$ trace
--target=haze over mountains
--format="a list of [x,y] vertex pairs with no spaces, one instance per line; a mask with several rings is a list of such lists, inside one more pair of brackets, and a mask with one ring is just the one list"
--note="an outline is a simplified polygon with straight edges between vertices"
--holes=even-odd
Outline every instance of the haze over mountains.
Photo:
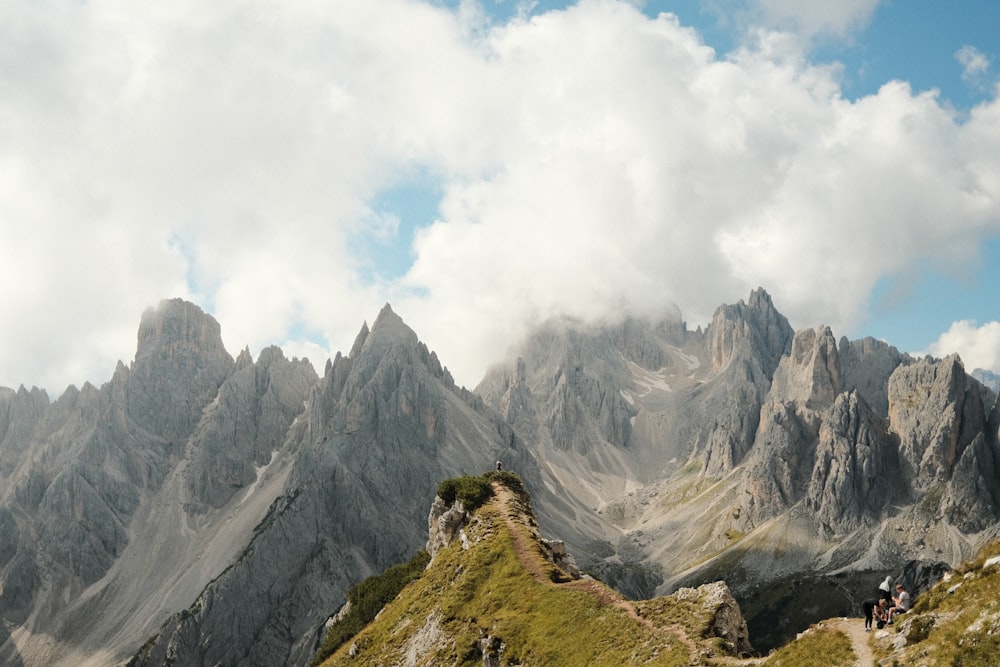
[[328,362],[320,376],[306,360],[287,359],[278,348],[266,348],[255,361],[246,349],[234,358],[222,347],[219,324],[195,305],[174,299],[142,314],[135,360],[104,385],[69,389],[53,404],[41,390],[0,389],[0,663],[13,665],[107,665],[134,657],[133,664],[302,665],[312,656],[322,625],[356,581],[409,557],[426,542],[426,512],[440,479],[488,470],[498,458],[526,482],[544,534],[565,540],[579,563],[631,597],[668,593],[680,585],[725,578],[738,599],[787,575],[899,569],[911,561],[958,563],[1000,531],[1000,413],[995,392],[967,373],[958,358],[916,360],[877,340],[839,341],[826,326],[794,332],[763,289],[744,302],[719,307],[707,329],[690,331],[678,315],[599,327],[566,320],[543,322],[508,361],[490,371],[474,392],[457,386],[440,360],[388,306],[359,333],[351,351]]

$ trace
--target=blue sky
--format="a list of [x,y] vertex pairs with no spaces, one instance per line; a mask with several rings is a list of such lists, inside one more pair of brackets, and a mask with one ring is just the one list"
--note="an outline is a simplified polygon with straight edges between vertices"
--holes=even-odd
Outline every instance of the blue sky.
[[388,301],[462,383],[471,386],[535,325],[554,314],[603,323],[626,315],[660,317],[678,307],[691,327],[708,324],[715,309],[763,286],[797,329],[828,324],[837,336],[876,336],[912,353],[961,354],[967,365],[1000,370],[1000,180],[1000,3],[913,0],[724,0],[532,2],[521,0],[354,0],[333,4],[180,1],[155,7],[117,0],[39,4],[18,0],[0,5],[0,264],[0,386],[37,385],[57,396],[68,384],[106,382],[119,360],[131,360],[140,313],[167,297],[189,298],[218,318],[230,352],[274,344],[321,367]]

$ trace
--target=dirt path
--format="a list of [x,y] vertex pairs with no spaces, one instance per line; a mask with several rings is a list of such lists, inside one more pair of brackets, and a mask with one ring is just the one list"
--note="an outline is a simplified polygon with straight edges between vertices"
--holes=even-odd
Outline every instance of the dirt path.
[[826,621],[828,627],[844,633],[850,640],[857,659],[856,667],[875,667],[874,655],[868,642],[870,635],[864,632],[864,621],[859,618],[837,618]]

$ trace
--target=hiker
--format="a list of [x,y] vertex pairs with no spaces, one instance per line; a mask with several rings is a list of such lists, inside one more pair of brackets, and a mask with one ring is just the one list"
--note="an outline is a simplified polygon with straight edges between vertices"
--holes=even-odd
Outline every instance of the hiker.
[[498,472],[502,472],[502,462],[499,460],[497,460],[496,465],[496,471]]
[[878,596],[886,601],[887,605],[892,601],[892,583],[893,581],[891,576],[887,576],[883,582],[878,587]]
[[862,603],[862,607],[865,618],[865,632],[870,632],[873,620],[877,621],[877,627],[881,629],[887,621],[887,602],[882,598],[871,598],[866,600]]
[[911,599],[909,594],[905,590],[902,584],[896,585],[896,595],[892,598],[894,605],[888,610],[888,623],[892,624],[895,616],[906,613],[911,607]]
[[883,628],[888,620],[887,602],[882,598],[869,598],[862,603],[862,607],[865,618],[865,632],[870,632],[873,620],[875,621],[879,629]]

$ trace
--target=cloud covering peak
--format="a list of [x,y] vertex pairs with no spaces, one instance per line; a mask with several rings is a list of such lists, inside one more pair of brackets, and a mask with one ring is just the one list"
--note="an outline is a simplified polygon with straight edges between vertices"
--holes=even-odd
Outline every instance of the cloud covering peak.
[[[713,309],[763,284],[796,327],[825,323],[848,335],[864,322],[873,286],[927,262],[947,273],[978,257],[980,241],[1000,233],[1000,106],[995,97],[961,116],[935,96],[895,80],[859,100],[844,97],[837,65],[811,63],[787,32],[760,30],[739,49],[721,56],[672,14],[646,15],[631,3],[597,0],[493,25],[472,2],[457,10],[413,0],[371,0],[327,6],[313,3],[179,2],[149,8],[115,0],[55,4],[49,10],[18,0],[0,8],[0,226],[0,292],[4,305],[0,385],[38,384],[59,392],[67,384],[104,378],[133,351],[138,313],[167,296],[195,299],[219,320],[229,349],[277,344],[322,366],[322,356],[348,347],[358,325],[388,300],[464,384],[475,385],[484,368],[532,324],[557,312],[590,319],[663,312],[676,303],[690,323],[707,322]],[[431,220],[415,221],[381,201],[386,192],[429,180],[438,200]],[[823,19],[834,28],[862,19],[873,3],[857,1],[853,13]],[[405,266],[385,266],[380,252],[402,246]],[[788,3],[770,2],[766,10],[792,12]]]

